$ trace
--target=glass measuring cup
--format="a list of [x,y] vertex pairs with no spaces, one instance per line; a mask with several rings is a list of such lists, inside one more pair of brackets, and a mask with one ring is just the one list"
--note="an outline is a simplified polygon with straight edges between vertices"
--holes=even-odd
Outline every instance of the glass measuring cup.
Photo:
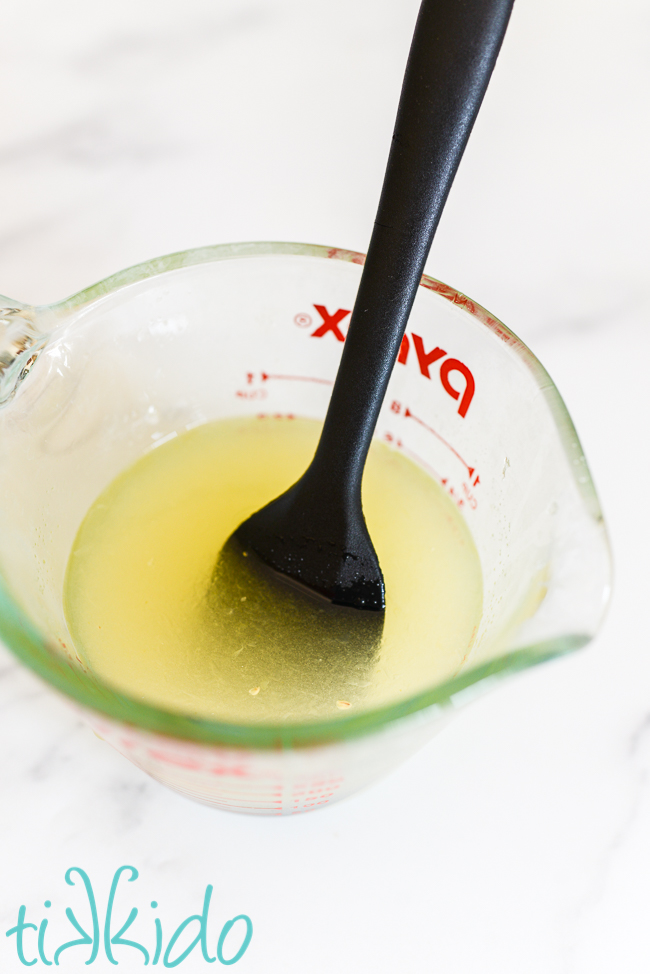
[[430,277],[423,279],[375,435],[406,454],[439,481],[465,517],[480,556],[484,581],[484,610],[473,648],[462,668],[450,679],[380,708],[320,722],[275,726],[220,723],[164,711],[113,691],[85,670],[68,631],[62,605],[64,571],[79,524],[98,495],[121,471],[151,449],[193,426],[226,417],[272,415],[324,416],[361,273],[362,255],[317,246],[257,243],[215,247],[172,255],[129,269],[59,304],[34,309],[2,299],[0,374],[0,635],[19,658],[80,708],[96,732],[149,774],[181,793],[217,807],[262,814],[292,814],[342,798],[386,772],[424,743],[457,707],[505,675],[584,645],[595,634],[609,595],[610,562],[607,539],[595,491],[573,425],[552,382],[532,353],[504,326],[471,300]]

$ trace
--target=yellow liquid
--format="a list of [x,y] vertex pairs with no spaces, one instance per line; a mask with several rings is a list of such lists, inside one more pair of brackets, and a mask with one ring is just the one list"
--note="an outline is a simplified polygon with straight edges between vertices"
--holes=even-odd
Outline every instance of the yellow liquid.
[[382,628],[379,614],[350,609],[333,610],[317,600],[276,592],[273,583],[242,580],[223,558],[214,572],[223,545],[242,520],[293,484],[309,464],[318,439],[321,424],[307,419],[244,418],[214,422],[182,434],[150,452],[122,474],[98,497],[79,529],[67,567],[64,601],[69,628],[80,657],[101,680],[141,701],[194,716],[240,723],[279,723],[334,718],[402,700],[456,674],[471,649],[482,611],[482,577],[477,551],[463,518],[439,485],[402,454],[375,440],[370,451],[363,482],[363,509],[385,578],[387,606]]

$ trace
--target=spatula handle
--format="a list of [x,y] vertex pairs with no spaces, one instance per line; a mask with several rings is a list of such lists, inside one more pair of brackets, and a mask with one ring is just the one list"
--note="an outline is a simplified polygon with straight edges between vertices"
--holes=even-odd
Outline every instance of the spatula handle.
[[366,456],[437,225],[491,75],[505,33],[514,0],[423,0],[408,60],[378,212],[326,420],[311,472],[358,492]]

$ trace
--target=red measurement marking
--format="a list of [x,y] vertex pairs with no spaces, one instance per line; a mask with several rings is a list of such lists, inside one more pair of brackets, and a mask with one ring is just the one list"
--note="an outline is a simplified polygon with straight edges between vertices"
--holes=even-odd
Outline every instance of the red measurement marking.
[[164,752],[153,748],[148,748],[147,755],[151,758],[162,763],[170,764],[188,770],[203,770],[202,763],[198,760],[192,757],[173,754],[168,752]]
[[277,413],[273,414],[269,413],[258,413],[256,418],[263,420],[267,418],[272,417],[276,419],[282,419],[295,420],[295,414],[289,413],[285,414]]
[[427,424],[421,419],[413,414],[407,406],[404,413],[406,418],[411,418],[441,441],[460,461],[465,466],[468,471],[470,478],[475,471],[474,467],[469,466],[459,453],[455,450],[451,444],[447,441],[434,429]]
[[261,375],[262,381],[275,380],[303,381],[329,385],[331,386],[335,383],[331,380],[313,377],[289,375],[269,374],[262,372]]
[[250,772],[241,765],[235,766],[218,765],[210,768],[206,768],[204,769],[207,773],[215,775],[225,776],[248,777]]
[[472,509],[477,509],[477,501],[475,497],[470,490],[467,484],[464,481],[462,485],[467,501]]
[[263,389],[251,389],[247,390],[238,390],[234,393],[237,397],[247,399],[263,399],[267,398],[268,394],[267,390]]

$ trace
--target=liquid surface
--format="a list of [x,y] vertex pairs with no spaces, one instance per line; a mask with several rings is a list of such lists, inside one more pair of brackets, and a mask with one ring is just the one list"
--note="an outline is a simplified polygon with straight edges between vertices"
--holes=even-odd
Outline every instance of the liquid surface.
[[440,486],[405,456],[375,440],[369,455],[363,482],[363,509],[385,578],[387,598],[386,615],[335,608],[292,591],[269,576],[249,576],[224,545],[239,523],[296,481],[312,458],[321,427],[315,420],[248,418],[219,421],[188,431],[154,449],[116,479],[97,500],[82,522],[70,556],[65,583],[64,603],[68,625],[79,655],[99,679],[144,702],[198,717],[242,723],[280,723],[333,718],[402,700],[456,674],[468,655],[480,619],[482,604],[482,576],[477,551],[463,519]]

